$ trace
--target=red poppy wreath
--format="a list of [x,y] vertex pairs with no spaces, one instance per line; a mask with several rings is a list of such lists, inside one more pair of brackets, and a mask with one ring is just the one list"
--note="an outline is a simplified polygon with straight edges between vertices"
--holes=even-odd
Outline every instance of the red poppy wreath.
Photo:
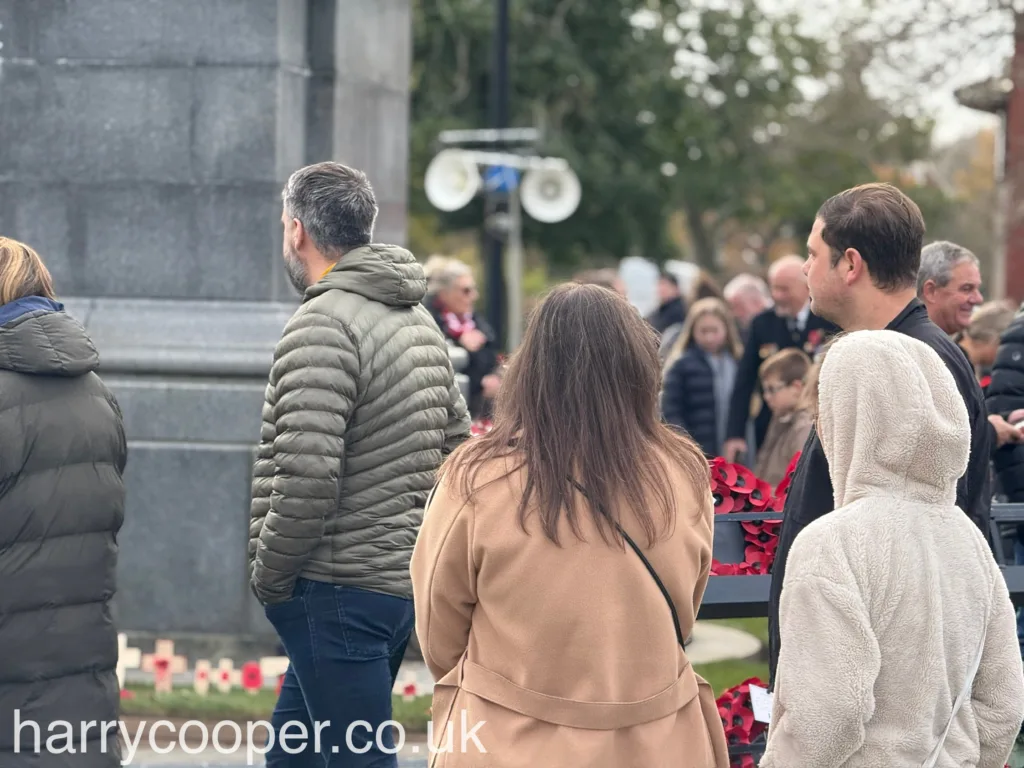
[[[770,512],[779,512],[783,510],[791,479],[800,455],[798,452],[790,462],[784,478],[773,491],[771,485],[757,477],[745,467],[727,462],[721,457],[714,458],[711,463],[711,480],[716,514]],[[742,521],[745,544],[743,563],[722,563],[713,559],[711,571],[712,575],[765,575],[770,573],[778,543],[778,536],[781,522],[777,520]]]
[[[727,743],[730,748],[752,744],[767,732],[767,725],[755,720],[749,689],[751,684],[764,688],[768,687],[758,678],[751,678],[723,692],[716,702],[725,732]],[[735,755],[731,762],[731,768],[756,768],[756,762],[751,754]]]

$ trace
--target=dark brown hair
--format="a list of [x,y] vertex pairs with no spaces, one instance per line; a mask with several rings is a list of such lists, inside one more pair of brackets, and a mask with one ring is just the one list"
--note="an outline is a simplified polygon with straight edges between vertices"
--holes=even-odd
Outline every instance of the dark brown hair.
[[519,524],[524,530],[531,505],[535,507],[544,535],[559,545],[558,528],[563,515],[577,539],[581,539],[579,496],[571,482],[578,481],[589,497],[589,510],[603,540],[624,544],[608,518],[619,522],[627,509],[634,515],[652,545],[661,534],[670,531],[677,517],[668,466],[680,466],[701,495],[702,490],[710,494],[709,465],[696,444],[687,436],[674,432],[660,421],[658,397],[661,383],[657,335],[624,298],[598,286],[566,284],[553,289],[532,315],[520,347],[512,357],[495,401],[494,426],[490,432],[467,441],[454,452],[441,470],[456,482],[461,479],[461,493],[468,499],[475,488],[476,472],[489,460],[508,460],[508,468],[499,480],[525,468],[524,492],[518,507]]
[[823,222],[822,239],[830,246],[832,265],[836,265],[846,249],[856,249],[864,260],[874,285],[884,291],[896,291],[916,286],[920,266],[925,223],[919,207],[908,196],[892,185],[883,183],[873,183],[854,187],[830,198],[819,209],[816,217]]
[[706,298],[713,298],[724,300],[723,293],[716,280],[702,268],[699,272],[690,289],[688,298],[690,303],[696,302]]
[[777,376],[784,385],[804,380],[812,364],[811,359],[802,350],[795,348],[788,348],[775,353],[764,361],[759,368],[759,378],[763,380],[770,376]]

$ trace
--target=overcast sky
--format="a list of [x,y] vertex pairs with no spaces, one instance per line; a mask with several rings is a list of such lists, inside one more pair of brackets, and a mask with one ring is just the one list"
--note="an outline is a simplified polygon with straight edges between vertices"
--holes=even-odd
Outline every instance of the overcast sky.
[[[881,39],[887,30],[901,27],[909,20],[915,20],[916,34],[911,41],[892,50],[903,57],[903,63],[895,67],[874,67],[868,86],[880,95],[907,94],[936,119],[935,143],[944,144],[996,123],[994,117],[958,105],[953,94],[956,88],[993,77],[1000,77],[1012,51],[1012,19],[1007,12],[990,11],[978,14],[979,9],[990,7],[1005,0],[758,0],[760,7],[769,13],[794,12],[803,19],[802,31],[822,39],[837,38],[836,27],[852,26],[858,35],[869,40]],[[920,73],[944,63],[950,68],[935,87],[919,83]],[[686,6],[729,10],[738,0],[687,0]],[[970,14],[976,16],[968,24],[963,21]]]

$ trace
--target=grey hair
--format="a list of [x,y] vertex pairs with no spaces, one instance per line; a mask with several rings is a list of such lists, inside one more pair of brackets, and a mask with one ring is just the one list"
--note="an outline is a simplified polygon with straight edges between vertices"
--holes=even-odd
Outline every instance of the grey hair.
[[457,259],[452,258],[438,268],[436,272],[432,274],[431,279],[432,286],[436,286],[437,290],[442,291],[450,287],[460,278],[468,275],[472,275],[472,271],[470,267]]
[[756,293],[765,299],[770,300],[771,296],[770,290],[764,280],[752,274],[747,273],[743,273],[738,275],[728,282],[723,290],[723,296],[728,301],[743,294],[752,293]]
[[365,173],[334,162],[323,162],[301,168],[291,175],[281,193],[286,215],[300,221],[317,247],[322,251],[344,253],[354,248],[372,243],[375,224],[379,209],[372,188]]
[[969,261],[979,267],[979,261],[973,253],[964,247],[948,241],[936,241],[923,248],[921,254],[921,263],[917,279],[917,292],[919,297],[923,292],[924,285],[930,280],[940,287],[946,287],[952,278],[952,270],[961,263]]

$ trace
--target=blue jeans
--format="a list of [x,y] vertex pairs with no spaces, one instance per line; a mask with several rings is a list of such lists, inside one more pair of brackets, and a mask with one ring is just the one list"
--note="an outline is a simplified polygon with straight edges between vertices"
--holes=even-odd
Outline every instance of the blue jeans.
[[[274,743],[266,756],[266,768],[397,768],[394,744],[391,726],[379,727],[392,718],[392,691],[404,651],[414,626],[413,601],[360,589],[299,579],[292,597],[284,602],[266,607],[266,616],[280,636],[290,662],[272,720],[275,735]],[[285,748],[281,746],[280,732],[288,724]],[[319,749],[315,737],[319,726]]]
[[[1024,609],[1018,607],[1017,612],[1017,634],[1022,656],[1024,659]],[[1024,544],[1019,537],[1014,540],[1014,559],[1015,565],[1024,565]]]

